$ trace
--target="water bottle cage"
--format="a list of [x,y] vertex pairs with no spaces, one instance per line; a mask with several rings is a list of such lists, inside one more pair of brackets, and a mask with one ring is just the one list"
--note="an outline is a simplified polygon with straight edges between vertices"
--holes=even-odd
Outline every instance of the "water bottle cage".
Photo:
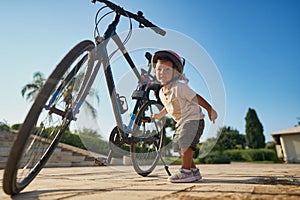
[[128,104],[125,96],[119,96],[119,94],[117,94],[117,97],[118,101],[121,114],[123,114],[128,111]]

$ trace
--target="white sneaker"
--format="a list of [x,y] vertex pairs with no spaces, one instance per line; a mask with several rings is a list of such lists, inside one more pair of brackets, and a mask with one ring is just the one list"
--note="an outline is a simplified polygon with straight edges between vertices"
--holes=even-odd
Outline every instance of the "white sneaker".
[[191,170],[190,171],[184,170],[181,168],[179,171],[179,173],[171,176],[171,177],[168,178],[168,182],[169,181],[173,183],[187,183],[196,181],[196,179]]
[[196,180],[195,181],[201,180],[202,178],[199,168],[195,168],[190,170],[192,171],[194,177],[195,177]]

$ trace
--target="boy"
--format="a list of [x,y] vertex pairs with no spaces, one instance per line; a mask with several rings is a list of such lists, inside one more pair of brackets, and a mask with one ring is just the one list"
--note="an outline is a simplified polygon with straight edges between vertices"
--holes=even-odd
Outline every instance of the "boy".
[[157,80],[161,83],[162,87],[159,93],[159,96],[164,106],[160,113],[154,114],[150,117],[159,119],[169,113],[176,122],[176,130],[173,138],[174,142],[174,150],[179,152],[182,162],[181,168],[178,173],[168,178],[169,181],[174,183],[187,182],[192,182],[202,179],[199,169],[196,166],[192,159],[193,151],[196,150],[199,140],[204,128],[204,116],[201,110],[201,106],[207,110],[210,119],[213,123],[217,117],[217,113],[206,100],[196,93],[185,83],[179,82],[183,77],[184,59],[174,52],[170,50],[164,50],[162,51],[157,51],[153,56],[151,61],[156,75]]

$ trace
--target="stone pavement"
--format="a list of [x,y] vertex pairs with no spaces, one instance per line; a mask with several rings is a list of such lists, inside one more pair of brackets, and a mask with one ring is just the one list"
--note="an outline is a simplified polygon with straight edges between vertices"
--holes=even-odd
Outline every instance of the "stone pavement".
[[[140,200],[149,199],[186,199],[190,200],[197,199],[300,199],[300,164],[263,164],[241,163],[234,163],[225,165],[200,165],[202,174],[204,178],[200,181],[194,183],[174,184],[166,182],[167,175],[162,166],[157,166],[154,172],[147,177],[138,176],[133,170],[131,166],[87,167],[59,168],[47,168],[41,171],[38,177],[20,194],[13,197],[12,199],[39,199],[43,200],[54,199],[74,200],[97,199],[125,199],[136,199]],[[4,194],[2,190],[0,192],[0,199],[5,200],[11,199],[11,197]],[[170,166],[171,173],[177,172],[179,166]],[[2,188],[2,182],[3,170],[0,170],[1,184]]]

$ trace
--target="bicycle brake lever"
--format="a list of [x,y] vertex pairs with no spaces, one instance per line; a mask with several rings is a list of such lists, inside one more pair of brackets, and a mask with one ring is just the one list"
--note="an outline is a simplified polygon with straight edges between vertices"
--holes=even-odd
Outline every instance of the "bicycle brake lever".
[[146,51],[145,56],[149,63],[151,63],[152,56],[151,53],[147,52]]
[[[144,15],[143,17],[143,12],[139,11],[138,10],[137,15],[138,17],[142,17],[143,19]],[[143,23],[139,22],[139,28],[144,28],[145,26],[141,24]]]

